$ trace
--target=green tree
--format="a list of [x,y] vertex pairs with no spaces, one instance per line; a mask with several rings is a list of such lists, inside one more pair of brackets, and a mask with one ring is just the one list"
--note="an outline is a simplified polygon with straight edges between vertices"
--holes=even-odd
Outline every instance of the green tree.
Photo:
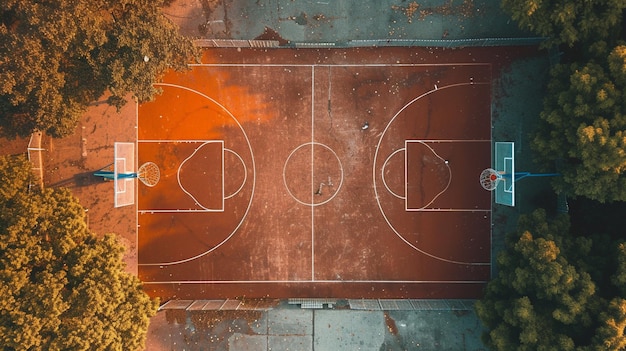
[[488,329],[483,336],[486,345],[495,350],[566,350],[589,351],[623,350],[626,346],[626,301],[623,296],[626,291],[626,246],[607,240],[605,235],[592,235],[588,237],[572,236],[568,215],[562,215],[548,220],[545,210],[538,209],[529,215],[520,216],[517,232],[506,237],[505,250],[497,256],[498,274],[487,286],[485,296],[476,303],[476,312]]
[[592,346],[587,349],[592,350],[622,350],[626,349],[626,338],[624,334],[626,327],[626,300],[618,297],[612,299],[606,309],[600,313],[599,317],[600,321],[600,325],[597,329],[593,339]]
[[591,308],[594,304],[596,286],[588,273],[580,269],[567,260],[567,250],[580,250],[578,254],[584,256],[590,247],[589,241],[584,239],[574,241],[563,235],[570,228],[566,216],[553,221],[547,221],[545,211],[538,210],[531,215],[520,220],[518,233],[509,237],[506,244],[507,249],[498,256],[497,261],[499,273],[488,285],[483,299],[476,304],[477,313],[490,331],[484,335],[485,343],[496,350],[572,350],[583,340],[594,320]]
[[573,196],[583,196],[603,202],[608,201],[626,200],[626,179],[624,175],[626,168],[626,101],[624,93],[626,89],[626,75],[625,71],[626,47],[618,46],[600,63],[591,61],[584,65],[576,63],[568,65],[557,65],[552,71],[540,123],[532,145],[540,162],[547,168],[554,168],[555,161],[559,161],[562,177],[554,178],[557,191],[563,191]]
[[137,277],[124,271],[123,248],[112,234],[97,239],[87,228],[84,210],[68,190],[60,189],[28,190],[28,182],[31,174],[28,162],[24,157],[1,157],[0,163],[0,343],[4,350],[138,350],[143,347],[150,317],[156,313],[158,301],[149,299]]
[[626,2],[622,0],[587,0],[583,1],[577,0],[550,1],[538,0],[502,0],[501,6],[518,24],[520,28],[548,38],[544,45],[548,46],[564,44],[571,47],[578,42],[602,40],[611,36],[614,29],[619,27],[622,18],[622,11],[626,6]]
[[128,93],[132,93],[139,102],[148,100],[157,92],[153,85],[167,69],[185,69],[186,64],[198,54],[191,41],[179,35],[176,28],[161,12],[162,0],[47,0],[43,1],[5,0],[0,3],[0,127],[5,136],[29,135],[34,130],[40,130],[58,138],[72,133],[78,119],[89,104],[109,92],[109,102],[118,107],[122,106]]

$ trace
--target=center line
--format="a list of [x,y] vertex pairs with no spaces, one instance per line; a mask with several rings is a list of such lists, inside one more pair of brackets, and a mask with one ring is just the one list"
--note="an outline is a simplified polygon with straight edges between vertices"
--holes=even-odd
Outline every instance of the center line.
[[312,111],[311,118],[311,281],[315,281],[315,255],[314,257],[315,249],[315,237],[314,233],[315,229],[314,224],[314,205],[315,197],[314,170],[314,116],[315,88],[315,66],[311,66],[311,107]]

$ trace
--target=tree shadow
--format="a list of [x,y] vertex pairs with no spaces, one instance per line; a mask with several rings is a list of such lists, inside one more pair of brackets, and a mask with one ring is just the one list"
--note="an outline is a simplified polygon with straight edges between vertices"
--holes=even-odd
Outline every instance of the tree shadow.
[[109,180],[94,175],[94,172],[83,172],[74,175],[70,178],[64,179],[48,185],[48,187],[55,188],[61,187],[70,188],[79,188],[101,183]]

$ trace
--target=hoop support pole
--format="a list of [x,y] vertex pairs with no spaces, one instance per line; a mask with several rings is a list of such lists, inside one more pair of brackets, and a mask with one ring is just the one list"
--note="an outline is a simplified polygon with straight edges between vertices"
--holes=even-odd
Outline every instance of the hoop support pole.
[[537,173],[521,172],[517,172],[519,173],[515,173],[515,181],[516,181],[529,177],[550,177],[559,176],[562,174],[556,173]]
[[521,180],[521,179],[529,177],[548,177],[561,176],[561,174],[559,173],[540,173],[520,172],[516,172],[513,177],[513,175],[509,173],[502,173],[499,175],[503,178],[511,179],[514,178],[515,181]]
[[133,178],[137,178],[137,173],[119,173],[115,174],[115,173],[111,171],[107,171],[99,170],[101,171],[93,172],[94,176],[96,176],[108,179],[116,179]]

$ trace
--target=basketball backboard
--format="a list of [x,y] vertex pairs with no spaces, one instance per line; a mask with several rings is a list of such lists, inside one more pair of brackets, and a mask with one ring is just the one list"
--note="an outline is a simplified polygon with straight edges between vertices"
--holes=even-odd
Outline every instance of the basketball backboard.
[[135,152],[134,143],[122,142],[115,142],[114,147],[114,174],[113,178],[115,193],[115,198],[114,202],[116,208],[134,204],[135,198],[135,183],[133,178],[128,176],[135,173]]
[[499,182],[495,189],[495,203],[511,206],[515,206],[515,171],[514,142],[495,142],[495,165],[494,169],[498,172],[502,174],[502,181]]

